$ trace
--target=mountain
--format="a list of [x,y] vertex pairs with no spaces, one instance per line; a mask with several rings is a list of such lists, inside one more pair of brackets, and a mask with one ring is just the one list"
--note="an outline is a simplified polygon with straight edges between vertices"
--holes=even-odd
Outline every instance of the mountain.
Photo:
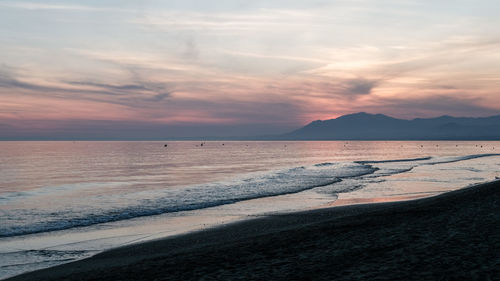
[[419,118],[411,120],[399,119],[380,114],[371,114],[363,112],[342,116],[335,119],[314,121],[307,125],[301,128],[286,134],[280,135],[277,139],[296,140],[500,140],[500,115],[481,118],[459,117],[443,116],[435,118]]

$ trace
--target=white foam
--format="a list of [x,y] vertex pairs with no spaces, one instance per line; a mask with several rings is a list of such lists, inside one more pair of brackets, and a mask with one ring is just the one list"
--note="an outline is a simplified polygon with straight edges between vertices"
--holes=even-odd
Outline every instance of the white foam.
[[[4,217],[8,218],[0,227],[0,237],[19,235],[57,230],[121,220],[144,216],[158,215],[164,213],[200,209],[238,202],[251,199],[295,193],[323,186],[327,186],[339,181],[343,178],[352,177],[373,173],[376,169],[368,165],[356,163],[324,163],[319,165],[303,166],[264,173],[255,173],[229,181],[198,185],[180,188],[165,188],[165,189],[102,195],[83,198],[73,198],[65,204],[53,203],[55,208],[41,209],[10,209],[2,211]],[[58,188],[46,188],[20,196],[39,196],[48,192],[56,192],[68,190],[64,187]]]

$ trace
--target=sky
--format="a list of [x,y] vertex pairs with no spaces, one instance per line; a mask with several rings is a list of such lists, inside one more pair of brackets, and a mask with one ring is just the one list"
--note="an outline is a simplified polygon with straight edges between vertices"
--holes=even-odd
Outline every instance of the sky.
[[444,115],[477,117],[500,114],[500,0],[415,1],[411,0],[344,0],[340,1],[256,0],[196,0],[142,1],[132,0],[46,1],[0,0],[0,139],[144,138],[211,136],[244,136],[285,133],[318,119],[324,120],[355,112],[381,113],[400,118],[433,117]]

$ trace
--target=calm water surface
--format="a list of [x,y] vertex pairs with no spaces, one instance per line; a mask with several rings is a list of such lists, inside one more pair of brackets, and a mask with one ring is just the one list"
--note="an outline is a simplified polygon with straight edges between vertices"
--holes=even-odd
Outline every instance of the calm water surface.
[[198,142],[180,141],[176,142],[148,142],[0,142],[0,278],[89,256],[108,248],[189,231],[258,215],[323,207],[334,203],[341,204],[408,199],[432,195],[480,182],[493,180],[500,170],[500,142],[333,142],[256,142],[228,141]]

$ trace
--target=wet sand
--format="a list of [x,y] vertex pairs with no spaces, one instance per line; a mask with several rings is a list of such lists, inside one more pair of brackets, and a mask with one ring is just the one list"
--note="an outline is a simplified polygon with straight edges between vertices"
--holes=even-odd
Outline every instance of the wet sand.
[[111,250],[87,259],[14,277],[8,280],[448,280],[500,280],[500,182],[496,181],[427,198],[401,202],[344,206],[298,213],[272,216],[241,222],[203,231]]

